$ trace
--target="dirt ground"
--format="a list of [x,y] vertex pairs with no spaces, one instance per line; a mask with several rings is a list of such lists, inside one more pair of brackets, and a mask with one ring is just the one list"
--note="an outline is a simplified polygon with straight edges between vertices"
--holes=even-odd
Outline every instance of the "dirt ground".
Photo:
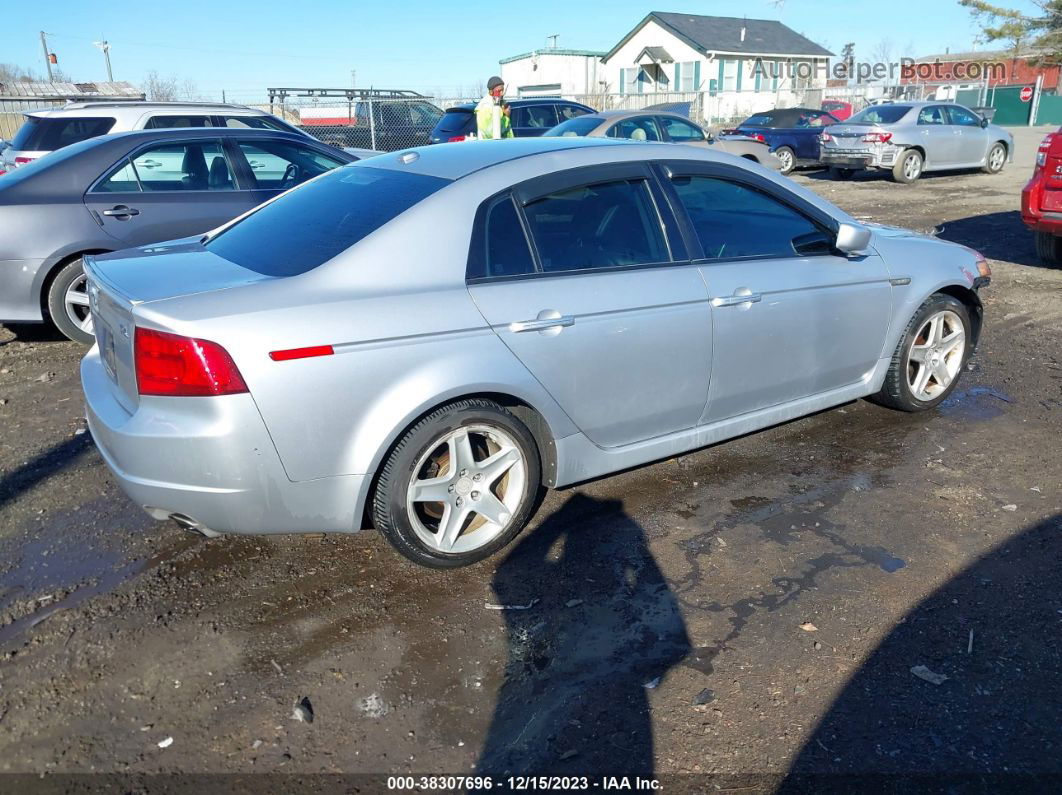
[[[832,183],[820,172],[801,172],[796,179],[860,218],[928,230],[984,251],[994,270],[982,343],[953,398],[937,411],[912,417],[860,401],[676,459],[549,495],[529,530],[502,557],[459,572],[435,573],[404,562],[372,531],[351,537],[201,538],[148,518],[118,490],[85,432],[76,366],[82,350],[35,327],[0,328],[0,774],[0,788],[99,786],[104,778],[16,778],[10,774],[451,774],[552,772],[575,776],[637,775],[704,789],[746,775],[748,791],[804,787],[802,774],[943,775],[961,782],[1006,782],[1011,774],[1062,774],[1062,459],[1062,270],[1040,267],[1017,207],[1042,130],[1017,130],[1018,156],[1001,175],[928,175],[913,187],[874,176]],[[311,779],[319,788],[384,789],[384,778]],[[163,776],[137,779],[136,792],[188,783]],[[259,777],[249,789],[293,788],[291,779]],[[294,719],[293,707],[306,697],[314,721]]]

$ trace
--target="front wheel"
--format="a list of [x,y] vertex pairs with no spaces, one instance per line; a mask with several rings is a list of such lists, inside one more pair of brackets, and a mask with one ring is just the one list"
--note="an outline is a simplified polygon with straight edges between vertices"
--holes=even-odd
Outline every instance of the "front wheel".
[[917,150],[909,149],[903,152],[892,169],[893,179],[897,182],[903,184],[910,184],[918,180],[923,171],[924,161],[922,156]]
[[1001,143],[997,142],[989,151],[983,171],[989,174],[995,174],[1001,172],[1006,162],[1007,152],[1005,146]]
[[874,401],[892,408],[910,412],[925,411],[940,404],[956,386],[971,349],[971,324],[967,307],[952,296],[938,293],[926,300],[915,313],[895,351],[881,391],[872,397]]
[[794,170],[796,162],[795,152],[787,146],[781,146],[773,153],[777,157],[781,164],[780,172],[784,175],[788,175]]
[[70,340],[86,345],[93,345],[94,337],[92,320],[87,289],[87,279],[83,269],[83,261],[79,258],[63,266],[52,280],[47,296],[47,305],[49,317],[57,329]]
[[373,523],[400,553],[416,563],[433,568],[457,568],[485,559],[509,543],[529,520],[542,486],[538,448],[530,431],[519,419],[495,402],[469,398],[432,411],[409,430],[395,446],[381,470],[373,501]]

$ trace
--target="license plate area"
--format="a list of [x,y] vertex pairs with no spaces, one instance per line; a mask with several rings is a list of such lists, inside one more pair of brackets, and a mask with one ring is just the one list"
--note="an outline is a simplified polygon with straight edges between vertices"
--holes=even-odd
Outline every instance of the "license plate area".
[[97,343],[99,347],[104,368],[112,380],[117,382],[116,359],[114,344],[114,335],[107,325],[100,320],[98,316],[94,319],[94,325]]

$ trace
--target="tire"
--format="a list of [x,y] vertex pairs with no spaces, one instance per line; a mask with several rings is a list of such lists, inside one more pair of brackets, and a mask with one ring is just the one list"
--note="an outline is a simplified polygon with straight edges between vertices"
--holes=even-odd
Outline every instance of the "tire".
[[[459,568],[485,559],[510,543],[526,525],[542,493],[540,459],[535,439],[524,423],[496,402],[469,398],[436,409],[417,422],[396,444],[381,468],[372,502],[373,523],[401,555],[420,565],[438,569]],[[477,469],[491,456],[496,457],[493,469]],[[439,496],[439,500],[417,498]]]
[[[894,353],[882,389],[870,399],[887,407],[909,412],[927,411],[940,404],[954,389],[959,380],[972,351],[971,323],[968,308],[953,296],[937,293],[928,298],[913,315]],[[928,365],[932,374],[933,363],[938,363],[940,375],[931,374],[920,393],[918,377],[923,371]],[[947,334],[962,331],[961,345],[949,347]],[[940,339],[934,339],[932,320],[942,318]],[[918,358],[925,357],[925,365],[911,358],[916,344],[920,351]]]
[[920,152],[914,149],[907,149],[902,152],[892,170],[893,179],[898,183],[905,184],[911,184],[920,178],[924,164],[924,160]]
[[854,169],[835,167],[832,166],[828,168],[828,175],[831,180],[847,180],[852,178],[855,173]]
[[1062,238],[1056,236],[1050,233],[1041,231],[1035,232],[1036,249],[1037,254],[1043,264],[1051,266],[1057,266],[1062,264]]
[[989,174],[996,174],[1001,172],[1005,166],[1007,152],[1004,144],[1000,142],[996,142],[990,149],[986,158],[986,164],[982,169],[983,172]]
[[[92,345],[94,341],[91,317],[88,306],[88,297],[85,291],[85,279],[82,260],[78,258],[61,267],[52,281],[47,294],[47,307],[49,321],[67,338],[84,345]],[[84,295],[83,304],[74,304],[69,299],[68,293],[76,293]]]
[[782,165],[780,173],[784,175],[789,175],[795,169],[796,159],[794,151],[789,146],[782,146],[775,150],[774,155],[781,161]]

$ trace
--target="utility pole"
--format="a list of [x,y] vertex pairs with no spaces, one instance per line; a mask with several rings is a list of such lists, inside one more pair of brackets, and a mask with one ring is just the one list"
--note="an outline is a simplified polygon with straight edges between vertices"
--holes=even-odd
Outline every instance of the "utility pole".
[[554,34],[547,36],[547,40],[552,40],[549,49],[556,49],[557,44],[557,40],[560,34]]
[[53,82],[53,77],[51,65],[51,56],[48,50],[46,39],[46,35],[44,31],[40,31],[40,38],[44,55],[48,77],[49,82]]
[[356,70],[352,69],[350,75],[351,73],[351,88],[355,88],[356,86]]
[[94,42],[94,45],[103,52],[105,58],[108,80],[109,82],[113,82],[113,78],[111,64],[109,55],[110,45],[104,38],[103,40]]

